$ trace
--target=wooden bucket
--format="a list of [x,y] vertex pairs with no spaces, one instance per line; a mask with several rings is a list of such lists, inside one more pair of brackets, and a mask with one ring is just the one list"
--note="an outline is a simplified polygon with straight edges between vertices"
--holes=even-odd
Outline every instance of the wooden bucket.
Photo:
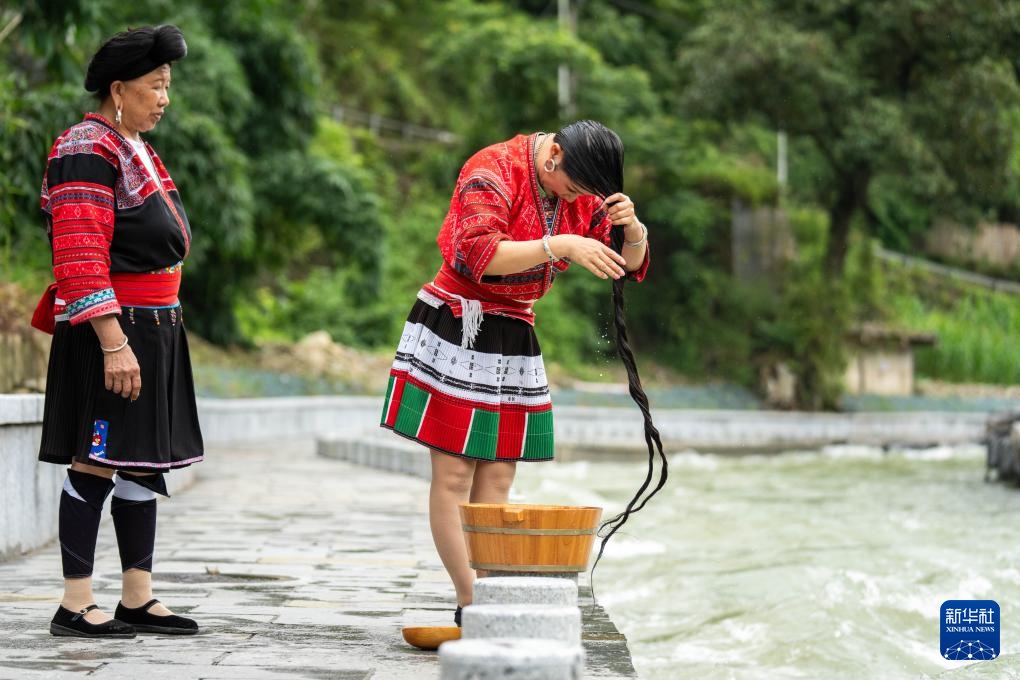
[[465,503],[459,506],[471,568],[501,572],[580,572],[586,570],[602,510],[597,507]]

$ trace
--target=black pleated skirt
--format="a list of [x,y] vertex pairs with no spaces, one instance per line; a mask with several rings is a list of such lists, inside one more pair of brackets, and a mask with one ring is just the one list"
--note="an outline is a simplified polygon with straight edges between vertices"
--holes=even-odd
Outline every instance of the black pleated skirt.
[[40,461],[68,465],[74,460],[88,464],[138,472],[164,471],[187,466],[203,460],[204,448],[198,418],[189,350],[180,306],[170,308],[126,307],[118,320],[139,363],[142,383],[139,398],[133,402],[105,389],[103,356],[96,334],[89,323],[72,326],[66,321],[57,322],[51,348],[47,379]]

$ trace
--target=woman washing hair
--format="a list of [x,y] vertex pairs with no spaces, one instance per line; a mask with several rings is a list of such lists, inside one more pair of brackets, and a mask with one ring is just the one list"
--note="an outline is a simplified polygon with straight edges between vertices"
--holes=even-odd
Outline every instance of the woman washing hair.
[[[533,303],[549,291],[556,277],[575,262],[602,279],[643,278],[648,266],[647,230],[637,218],[633,201],[622,192],[624,150],[618,135],[598,122],[585,120],[569,124],[553,135],[541,132],[516,137],[480,150],[463,165],[438,240],[444,262],[434,279],[422,287],[407,320],[391,372],[381,425],[428,448],[431,455],[430,524],[438,552],[458,595],[455,622],[460,625],[460,609],[472,601],[475,574],[469,565],[457,507],[463,502],[506,503],[517,461],[548,461],[554,457],[553,425],[548,383],[534,326]],[[612,233],[624,232],[620,253],[612,250]]]

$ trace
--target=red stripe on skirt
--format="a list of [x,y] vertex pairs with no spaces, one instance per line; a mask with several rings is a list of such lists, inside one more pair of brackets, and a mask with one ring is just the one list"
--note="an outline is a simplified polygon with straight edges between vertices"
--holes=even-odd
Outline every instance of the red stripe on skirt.
[[418,434],[419,439],[443,450],[454,452],[464,452],[474,409],[447,401],[446,395],[435,395],[430,400],[426,409],[423,422]]
[[527,413],[515,408],[501,410],[500,414],[496,454],[497,459],[519,459],[523,453],[523,444],[525,436]]

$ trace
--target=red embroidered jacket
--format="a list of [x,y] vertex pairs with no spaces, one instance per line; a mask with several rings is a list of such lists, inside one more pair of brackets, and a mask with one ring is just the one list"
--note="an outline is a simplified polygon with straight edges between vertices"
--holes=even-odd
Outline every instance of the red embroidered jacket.
[[[88,113],[82,121],[57,137],[48,158],[42,185],[40,206],[45,215],[53,253],[53,270],[56,282],[40,304],[39,312],[66,313],[71,324],[78,324],[98,316],[121,312],[121,305],[154,306],[175,303],[181,275],[181,264],[188,252],[191,238],[190,226],[178,192],[164,165],[149,144],[145,144],[159,178],[153,179],[130,143],[104,117]],[[58,295],[63,305],[51,303]]]
[[[599,197],[582,195],[572,202],[558,200],[551,228],[546,222],[542,195],[537,181],[533,157],[534,135],[517,135],[508,141],[484,148],[472,156],[461,170],[448,212],[437,239],[444,261],[435,280],[424,289],[446,302],[457,316],[461,316],[461,305],[456,296],[482,301],[482,312],[510,316],[534,323],[532,304],[548,291],[557,275],[568,268],[569,261],[546,262],[523,272],[505,275],[487,275],[483,273],[495,254],[498,244],[503,240],[521,241],[541,239],[545,234],[575,234],[593,238],[610,245],[610,222]],[[628,274],[632,280],[641,281],[648,269],[648,252],[640,269]]]

